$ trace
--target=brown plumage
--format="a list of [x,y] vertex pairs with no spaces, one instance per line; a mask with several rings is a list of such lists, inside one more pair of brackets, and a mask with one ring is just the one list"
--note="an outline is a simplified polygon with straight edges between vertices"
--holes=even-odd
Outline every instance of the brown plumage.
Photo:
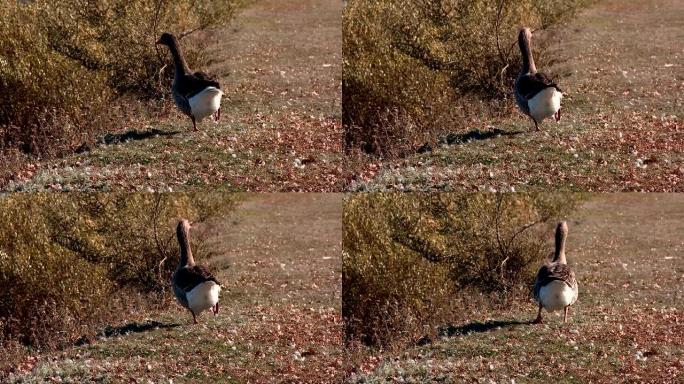
[[[179,303],[190,311],[193,317],[193,323],[197,323],[196,315],[200,313],[194,312],[192,303],[189,302],[188,295],[195,289],[208,282],[212,282],[217,286],[220,292],[220,283],[206,267],[195,264],[190,246],[189,237],[190,223],[186,220],[181,220],[177,226],[177,236],[180,248],[180,257],[178,266],[172,277],[172,284],[174,293]],[[215,316],[219,310],[218,300],[218,296],[216,296],[216,302],[211,309]],[[208,308],[203,306],[199,311]]]
[[[190,99],[207,89],[211,87],[220,90],[220,85],[216,79],[203,72],[192,72],[187,63],[182,53],[179,43],[175,36],[170,33],[163,33],[156,44],[166,45],[169,49],[172,55],[175,67],[174,80],[172,86],[172,94],[176,105],[184,114],[191,118],[193,125],[193,129],[197,130],[196,120],[202,116],[195,116],[192,109]],[[217,121],[220,117],[220,106],[214,115]]]
[[539,292],[542,286],[544,286],[555,280],[561,281],[574,290],[577,284],[574,273],[567,264],[552,263],[542,266],[539,270],[536,276],[534,291],[535,299],[539,300]]
[[220,285],[218,281],[206,267],[198,265],[193,265],[191,266],[186,266],[177,270],[174,274],[174,277],[179,288],[186,292],[191,290],[201,283],[208,281],[213,281]]
[[[522,28],[519,33],[518,42],[521,53],[523,64],[519,75],[514,86],[514,95],[517,103],[521,111],[532,119],[535,125],[535,129],[539,131],[538,120],[544,116],[535,118],[535,114],[531,109],[530,103],[533,98],[549,88],[553,88],[562,95],[562,91],[556,83],[551,78],[544,74],[537,71],[532,54],[531,43],[531,32],[529,28]],[[558,109],[554,116],[557,122],[561,119],[560,103]]]
[[537,273],[533,290],[533,295],[539,306],[538,314],[533,323],[543,323],[541,312],[543,307],[552,312],[558,308],[558,306],[562,306],[564,311],[564,321],[566,323],[569,307],[576,302],[578,295],[578,284],[573,271],[567,264],[565,252],[565,244],[567,237],[568,230],[567,223],[563,221],[557,224],[555,235],[555,249],[554,256],[551,262],[542,266]]

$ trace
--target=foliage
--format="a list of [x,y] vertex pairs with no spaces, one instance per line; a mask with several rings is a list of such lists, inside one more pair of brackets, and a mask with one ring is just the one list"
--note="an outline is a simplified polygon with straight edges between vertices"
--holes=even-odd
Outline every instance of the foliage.
[[[439,128],[463,95],[470,94],[488,99],[501,99],[510,93],[514,78],[519,71],[520,61],[517,46],[517,30],[520,25],[528,25],[536,29],[548,29],[569,20],[587,1],[532,0],[500,3],[489,0],[425,0],[409,2],[395,1],[358,0],[349,3],[344,12],[343,123],[346,131],[346,146],[386,156],[399,155],[424,137],[423,132]],[[535,60],[541,67],[552,63],[546,41],[535,36]]]
[[434,326],[444,315],[449,301],[463,289],[473,289],[483,292],[508,292],[525,289],[548,250],[547,242],[552,222],[572,211],[578,200],[578,195],[466,194],[445,194],[384,194],[358,195],[347,199],[344,212],[343,299],[343,313],[348,341],[357,339],[367,344],[384,345],[423,333],[426,327]]
[[[229,22],[241,1],[225,0],[219,2],[178,0],[167,1],[151,0],[122,1],[112,0],[94,2],[83,0],[17,2],[12,0],[1,0],[0,5],[0,91],[4,96],[0,102],[0,150],[17,149],[27,153],[43,155],[55,155],[75,148],[103,129],[115,124],[116,119],[111,119],[112,102],[122,95],[131,94],[141,98],[162,97],[158,70],[170,62],[166,52],[155,47],[156,35],[164,31],[179,32],[208,28]],[[199,54],[203,47],[195,40],[186,50],[190,65],[200,65],[207,61]]]
[[[180,217],[196,220],[205,220],[231,212],[235,199],[229,195],[79,194],[66,195],[41,194],[21,195],[8,195],[0,201],[0,282],[5,288],[0,295],[0,339],[17,339],[25,344],[50,347],[71,341],[89,325],[98,320],[98,312],[107,311],[108,301],[116,290],[124,288],[144,293],[165,290],[167,283],[164,277],[175,265],[171,262],[165,263],[163,272],[159,270],[160,262],[167,256],[174,260],[178,251],[174,236],[176,220]],[[202,253],[202,239],[192,237],[197,252]],[[59,330],[59,336],[55,337],[55,329]]]

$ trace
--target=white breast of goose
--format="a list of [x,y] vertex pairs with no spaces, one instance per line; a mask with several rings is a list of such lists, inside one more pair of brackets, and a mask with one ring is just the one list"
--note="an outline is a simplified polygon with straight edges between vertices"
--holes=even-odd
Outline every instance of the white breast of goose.
[[189,309],[193,311],[193,313],[198,314],[213,307],[218,303],[221,287],[213,281],[205,281],[186,293],[187,300]]
[[540,288],[538,298],[541,305],[549,312],[562,310],[574,302],[576,295],[576,291],[574,290],[564,282],[560,280],[553,280]]
[[223,93],[219,88],[209,86],[202,91],[191,97],[188,99],[192,114],[198,122],[207,117],[212,115],[220,108],[221,100]]
[[561,105],[562,93],[558,91],[555,87],[548,87],[538,93],[528,101],[528,105],[531,117],[532,116],[538,123],[545,119],[553,116],[557,113]]

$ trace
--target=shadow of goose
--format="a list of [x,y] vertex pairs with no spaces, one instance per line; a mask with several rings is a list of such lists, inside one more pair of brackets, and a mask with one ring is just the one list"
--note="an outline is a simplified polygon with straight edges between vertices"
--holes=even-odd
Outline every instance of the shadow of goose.
[[173,136],[182,132],[178,131],[166,131],[154,128],[154,129],[145,130],[143,131],[135,129],[131,130],[121,133],[109,133],[100,139],[99,144],[116,144],[124,142],[131,141],[143,140],[158,136]]
[[501,136],[513,136],[525,133],[525,131],[508,131],[497,128],[484,131],[477,129],[462,133],[450,133],[440,139],[440,143],[451,145],[461,144],[473,141],[487,140]]
[[132,333],[140,333],[158,329],[165,329],[178,327],[182,324],[172,323],[164,323],[151,320],[143,323],[134,322],[116,327],[108,326],[98,333],[98,337],[114,337],[122,335],[126,335]]
[[450,337],[462,335],[467,335],[471,333],[481,333],[501,328],[505,328],[518,325],[527,325],[531,323],[528,321],[495,321],[479,322],[473,322],[460,326],[447,325],[439,328],[438,333],[440,337]]

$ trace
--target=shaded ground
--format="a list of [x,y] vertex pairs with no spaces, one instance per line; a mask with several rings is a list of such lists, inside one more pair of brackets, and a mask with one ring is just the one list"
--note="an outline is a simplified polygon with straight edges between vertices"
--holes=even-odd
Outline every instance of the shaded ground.
[[462,323],[446,325],[440,330],[441,337],[426,345],[386,354],[370,351],[356,351],[356,373],[347,381],[359,383],[410,382],[540,383],[553,382],[612,383],[616,382],[681,383],[684,378],[684,261],[681,257],[684,247],[684,194],[610,194],[592,196],[569,221],[568,258],[577,275],[580,295],[567,324],[563,324],[561,316],[545,314],[545,325],[529,325],[536,315],[535,303],[522,299],[504,308],[494,309],[485,305],[469,304],[466,312],[469,319]]
[[[10,190],[115,190],[119,191],[150,190],[158,191],[203,190],[208,186],[236,191],[332,191],[341,189],[338,179],[341,173],[341,21],[342,3],[337,0],[302,0],[291,2],[259,0],[238,15],[232,26],[212,35],[214,51],[207,54],[216,58],[207,70],[217,74],[226,93],[222,106],[222,116],[218,125],[206,120],[201,123],[199,132],[193,132],[188,118],[177,113],[162,121],[151,121],[149,127],[136,127],[142,140],[134,139],[106,145],[101,144],[92,150],[53,161],[27,165],[5,189]],[[156,130],[179,133],[175,135],[159,134]]]
[[217,255],[209,262],[225,287],[221,297],[221,313],[215,318],[207,312],[201,316],[199,325],[192,325],[189,313],[176,304],[171,304],[166,312],[150,314],[151,319],[140,313],[128,323],[106,327],[95,342],[61,352],[39,356],[21,364],[24,374],[10,377],[10,382],[166,382],[183,383],[200,382],[259,383],[286,382],[327,383],[339,381],[342,366],[340,297],[341,293],[341,194],[262,194],[246,198],[233,218],[217,223],[205,229],[211,233],[208,246]]
[[[609,0],[601,2],[580,14],[576,21],[561,30],[554,46],[563,61],[549,70],[563,76],[560,83],[566,95],[563,101],[563,119],[559,125],[546,121],[541,128],[544,132],[534,132],[533,123],[513,107],[500,118],[486,111],[468,121],[469,131],[495,132],[489,136],[481,134],[476,138],[457,145],[442,145],[429,153],[417,154],[400,160],[385,162],[370,158],[354,161],[362,164],[347,188],[353,190],[462,190],[479,191],[543,190],[550,186],[555,189],[601,191],[684,191],[684,68],[680,41],[684,38],[684,3],[676,0],[650,0],[635,2]],[[495,134],[499,131],[526,132],[518,135]],[[454,108],[482,109],[477,105]]]

